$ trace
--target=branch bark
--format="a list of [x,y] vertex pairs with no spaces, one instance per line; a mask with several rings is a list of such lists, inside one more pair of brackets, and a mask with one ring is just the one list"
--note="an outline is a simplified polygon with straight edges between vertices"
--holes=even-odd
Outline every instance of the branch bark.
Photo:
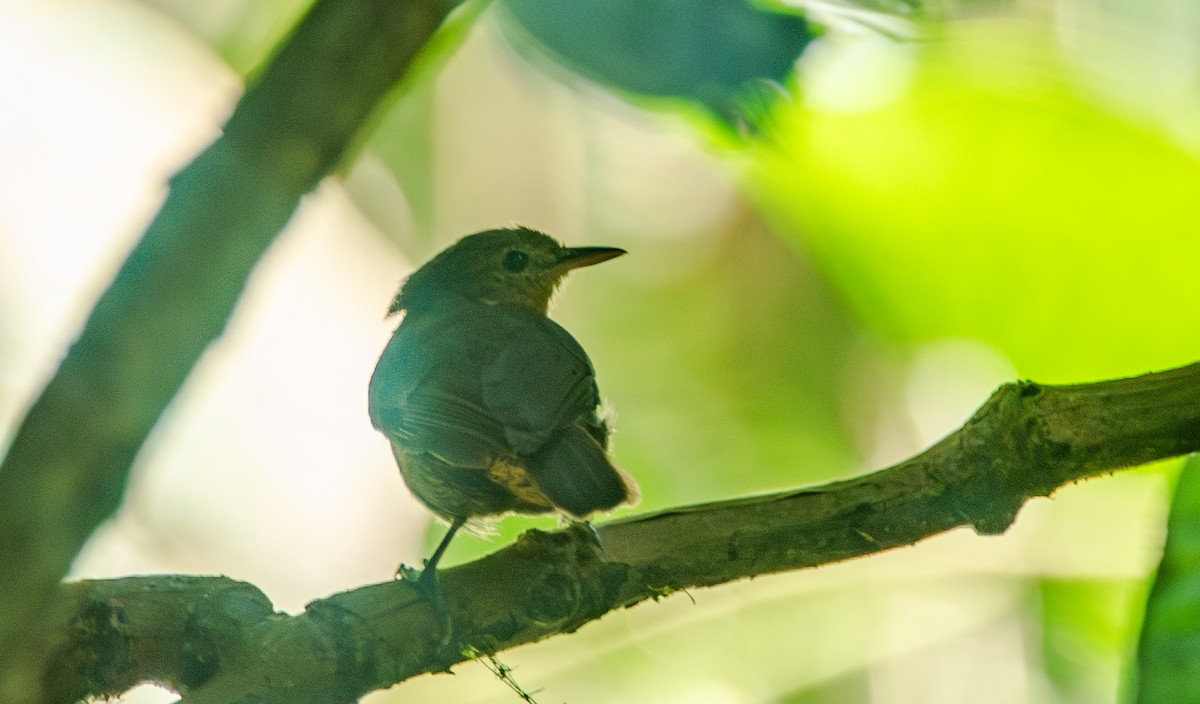
[[923,453],[891,468],[814,488],[678,508],[609,523],[597,528],[607,550],[601,552],[584,529],[527,533],[512,546],[474,562],[443,571],[442,582],[454,624],[455,642],[440,648],[441,629],[431,607],[404,581],[370,585],[311,603],[303,615],[274,614],[269,601],[253,587],[222,578],[142,577],[64,585],[50,617],[60,627],[49,678],[74,684],[52,701],[69,701],[81,694],[112,694],[147,678],[183,691],[188,704],[241,701],[342,703],[422,673],[442,671],[476,651],[493,652],[575,630],[609,612],[681,589],[714,585],[758,575],[819,565],[884,551],[966,524],[984,535],[1004,532],[1028,499],[1048,495],[1062,485],[1123,468],[1200,451],[1200,363],[1164,372],[1088,385],[1046,386],[1024,381],[1001,387],[963,427]]

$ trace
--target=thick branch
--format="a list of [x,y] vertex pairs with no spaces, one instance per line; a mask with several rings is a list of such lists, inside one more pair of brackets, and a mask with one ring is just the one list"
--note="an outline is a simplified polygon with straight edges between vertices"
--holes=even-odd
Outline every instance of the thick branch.
[[134,455],[202,352],[221,333],[253,267],[304,196],[337,163],[371,113],[401,77],[451,6],[450,0],[319,0],[243,97],[218,140],[170,182],[170,197],[93,310],[80,336],[18,430],[0,470],[0,632],[0,701],[19,701],[37,690],[29,667],[37,658],[26,642],[44,603],[93,529],[119,507]]
[[491,652],[569,632],[609,612],[679,589],[718,584],[757,575],[819,565],[901,546],[964,524],[986,535],[1005,531],[1027,499],[1047,495],[1062,485],[1127,467],[1200,450],[1200,364],[1161,373],[1088,385],[1051,387],[1025,382],[1002,386],[965,426],[919,456],[879,472],[814,488],[675,509],[610,523],[598,528],[608,553],[602,555],[584,530],[526,533],[515,545],[474,562],[444,571],[442,581],[455,626],[456,644],[439,649],[440,629],[431,608],[404,582],[371,585],[312,603],[304,614],[292,617],[272,613],[269,602],[253,588],[220,578],[145,577],[67,585],[53,617],[63,626],[53,673],[59,681],[86,682],[92,694],[112,693],[149,677],[187,692],[184,702],[342,702],[422,673],[447,669],[470,648]]

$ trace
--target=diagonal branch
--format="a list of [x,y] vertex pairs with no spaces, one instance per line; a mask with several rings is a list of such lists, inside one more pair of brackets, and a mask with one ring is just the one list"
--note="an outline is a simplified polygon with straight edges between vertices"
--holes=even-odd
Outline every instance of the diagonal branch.
[[142,577],[65,585],[51,617],[60,627],[52,679],[75,685],[51,701],[67,701],[82,694],[112,694],[147,678],[184,691],[187,704],[236,701],[340,703],[419,674],[446,670],[472,650],[492,652],[572,631],[608,612],[684,588],[709,586],[762,574],[815,566],[906,545],[961,525],[989,535],[1006,531],[1024,502],[1075,481],[1200,450],[1200,363],[1165,372],[1087,385],[1045,386],[1025,381],[1002,386],[964,426],[922,454],[885,470],[819,487],[674,509],[613,522],[598,528],[608,553],[601,553],[584,529],[527,533],[512,546],[474,562],[444,571],[442,579],[458,642],[439,649],[440,627],[432,609],[404,582],[371,585],[313,602],[302,615],[275,614],[268,600],[253,587],[222,578]]
[[0,667],[0,701],[20,701],[39,689],[31,674],[39,656],[26,643],[45,602],[92,531],[119,506],[135,454],[205,348],[219,336],[255,264],[305,195],[338,163],[388,92],[403,76],[453,5],[453,0],[318,0],[241,99],[218,140],[171,180],[168,199],[93,310],[80,335],[18,429],[0,469]]

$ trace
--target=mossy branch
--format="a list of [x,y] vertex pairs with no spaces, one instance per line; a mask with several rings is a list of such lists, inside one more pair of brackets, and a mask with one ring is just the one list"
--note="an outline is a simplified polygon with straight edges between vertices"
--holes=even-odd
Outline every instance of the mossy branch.
[[510,547],[476,561],[443,571],[442,582],[455,630],[454,643],[440,648],[441,629],[432,608],[404,581],[371,585],[313,602],[302,615],[275,614],[268,600],[254,587],[223,578],[163,576],[74,583],[64,587],[52,613],[60,634],[51,671],[55,680],[73,684],[54,701],[68,701],[83,694],[112,694],[147,678],[181,690],[186,704],[240,701],[341,703],[422,673],[446,670],[470,652],[490,653],[575,630],[613,610],[682,589],[714,585],[763,574],[816,566],[907,545],[960,525],[985,534],[1003,533],[1026,501],[1081,479],[1200,450],[1200,363],[1162,373],[1085,385],[1047,386],[1024,382],[1002,386],[964,426],[920,455],[885,470],[813,488],[673,509],[612,522],[598,528],[607,552],[603,555],[585,530],[530,531]]

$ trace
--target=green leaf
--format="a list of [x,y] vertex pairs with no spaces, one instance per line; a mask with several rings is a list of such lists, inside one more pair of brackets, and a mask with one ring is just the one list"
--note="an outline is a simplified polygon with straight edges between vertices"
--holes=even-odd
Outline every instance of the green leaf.
[[800,16],[765,11],[743,0],[579,0],[571,3],[558,0],[506,0],[497,6],[506,9],[510,22],[506,25],[518,46],[528,44],[516,30],[535,41],[559,62],[578,73],[618,91],[661,97],[677,97],[699,102],[725,118],[733,120],[742,112],[738,106],[755,86],[767,82],[781,83],[791,72],[794,63],[815,36],[811,26]]
[[[896,342],[916,343],[953,336],[983,340],[1009,357],[1020,374],[1051,382],[1096,379],[1191,362],[1200,339],[1200,296],[1195,295],[1194,266],[1200,255],[1195,223],[1200,222],[1200,167],[1194,157],[1162,134],[1136,124],[1072,82],[1071,72],[1050,54],[1011,48],[1002,29],[994,28],[917,53],[910,87],[894,61],[881,61],[893,75],[873,77],[901,96],[864,110],[790,106],[780,115],[759,162],[758,199],[780,228],[802,243],[864,321]],[[861,71],[845,80],[868,84]]]
[[1192,457],[1179,479],[1168,523],[1168,537],[1155,582],[1148,600],[1138,656],[1137,702],[1141,704],[1161,704],[1200,701],[1200,461]]

